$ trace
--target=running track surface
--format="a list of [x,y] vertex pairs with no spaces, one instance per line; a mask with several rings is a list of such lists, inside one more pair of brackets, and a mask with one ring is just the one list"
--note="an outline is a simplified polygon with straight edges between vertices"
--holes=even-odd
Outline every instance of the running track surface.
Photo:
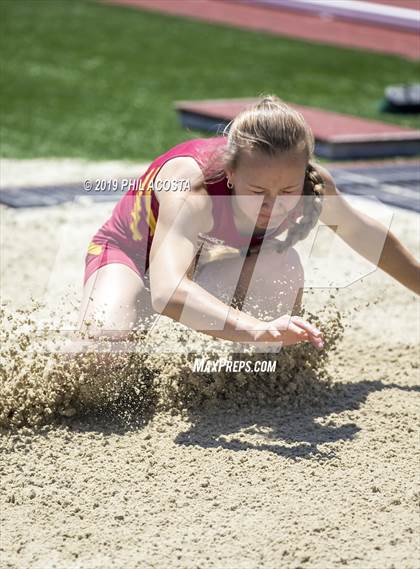
[[[299,14],[284,10],[253,6],[221,0],[102,0],[106,3],[125,5],[130,7],[166,13],[214,23],[225,24],[236,27],[262,31],[282,36],[296,38],[345,47],[350,47],[403,56],[410,59],[420,59],[420,36],[415,33],[360,23],[356,23],[337,20],[326,20],[313,15]],[[382,3],[404,7],[413,6],[413,1],[401,0],[386,0]]]

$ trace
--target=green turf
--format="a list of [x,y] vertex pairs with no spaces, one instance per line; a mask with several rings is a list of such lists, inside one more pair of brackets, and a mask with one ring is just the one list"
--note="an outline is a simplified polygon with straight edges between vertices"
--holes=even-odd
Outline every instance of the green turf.
[[174,100],[255,96],[262,92],[273,92],[288,101],[414,127],[420,126],[417,116],[398,116],[380,113],[379,106],[386,85],[414,81],[419,77],[420,64],[397,57],[310,43],[122,7],[77,0],[0,0],[1,42],[1,156],[6,157],[82,157],[92,159],[114,159],[149,160],[180,141],[202,135],[199,131],[184,131],[173,108]]

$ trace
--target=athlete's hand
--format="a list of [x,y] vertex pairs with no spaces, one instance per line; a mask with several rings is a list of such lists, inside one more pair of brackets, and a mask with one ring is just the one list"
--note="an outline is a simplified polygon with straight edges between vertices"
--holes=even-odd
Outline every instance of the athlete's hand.
[[265,342],[286,345],[291,345],[306,341],[310,342],[319,350],[324,347],[323,336],[320,330],[302,318],[297,316],[285,315],[268,322],[264,322],[263,329],[258,331],[256,337],[256,342]]

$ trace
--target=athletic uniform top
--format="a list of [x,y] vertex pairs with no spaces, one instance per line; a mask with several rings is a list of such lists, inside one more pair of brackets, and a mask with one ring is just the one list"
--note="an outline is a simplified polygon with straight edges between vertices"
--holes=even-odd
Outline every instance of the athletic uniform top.
[[[195,159],[204,174],[211,159],[217,156],[217,151],[227,143],[227,137],[199,138],[180,143],[155,159],[137,181],[135,186],[127,191],[114,208],[111,216],[102,226],[92,238],[88,252],[94,255],[98,254],[105,244],[122,249],[132,259],[143,275],[148,270],[150,252],[159,212],[159,203],[155,194],[154,181],[162,166],[169,160],[175,157],[191,157]],[[253,234],[250,241],[249,236],[241,234],[237,231],[234,220],[230,193],[227,187],[227,177],[218,181],[206,184],[206,189],[212,200],[214,222],[212,230],[205,234],[199,234],[199,240],[221,243],[238,248],[257,245],[263,241],[264,234]],[[271,237],[281,234],[301,213],[301,208],[296,207],[292,214],[285,219],[280,226],[265,234]],[[226,196],[223,200],[215,196]],[[182,191],[182,186],[179,187],[176,191]],[[163,187],[160,191],[165,191]]]

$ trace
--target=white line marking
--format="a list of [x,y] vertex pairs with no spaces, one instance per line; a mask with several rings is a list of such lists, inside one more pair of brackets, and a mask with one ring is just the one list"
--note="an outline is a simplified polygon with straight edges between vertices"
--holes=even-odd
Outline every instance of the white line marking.
[[376,23],[382,23],[396,26],[411,30],[420,30],[420,10],[367,2],[360,0],[247,0],[252,4],[265,4],[297,10],[313,12],[326,16],[341,16],[345,18],[354,19]]

